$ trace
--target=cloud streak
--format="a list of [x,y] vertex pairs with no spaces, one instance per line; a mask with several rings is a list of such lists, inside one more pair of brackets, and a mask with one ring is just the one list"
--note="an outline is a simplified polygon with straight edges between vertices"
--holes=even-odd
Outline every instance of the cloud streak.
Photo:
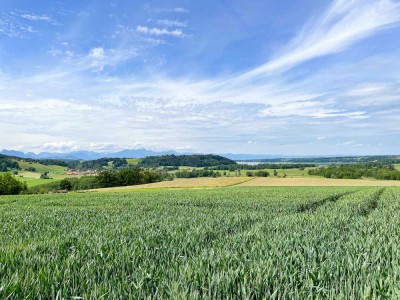
[[160,28],[154,27],[155,28],[150,28],[146,26],[137,26],[136,31],[139,33],[152,35],[161,36],[165,35],[167,36],[184,37],[184,33],[180,29],[170,30],[164,28]]
[[30,14],[26,13],[28,14],[23,14],[19,17],[32,21],[43,21],[51,23],[55,22],[54,21],[50,16],[44,15],[38,15]]
[[240,75],[237,79],[257,79],[261,76],[265,76],[269,75],[273,72],[287,70],[308,60],[346,50],[352,45],[361,40],[376,33],[381,30],[390,26],[398,25],[400,21],[400,3],[387,0],[336,0],[328,9],[317,21],[307,24],[299,34],[291,41],[282,54],[262,65]]
[[162,19],[161,20],[157,20],[157,24],[170,27],[186,27],[188,23],[174,20]]

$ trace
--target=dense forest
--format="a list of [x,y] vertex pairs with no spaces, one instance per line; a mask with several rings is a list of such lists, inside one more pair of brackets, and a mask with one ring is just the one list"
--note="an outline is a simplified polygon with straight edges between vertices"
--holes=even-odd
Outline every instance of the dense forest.
[[127,167],[128,163],[126,159],[124,158],[101,158],[101,159],[85,161],[79,162],[81,161],[74,161],[69,163],[68,167],[72,169],[85,170],[100,170],[107,166],[111,163],[113,168],[117,169],[120,168]]
[[309,170],[308,173],[309,175],[322,176],[327,178],[348,179],[359,179],[365,177],[378,179],[383,180],[400,180],[400,171],[396,170],[393,165],[389,164],[377,163],[369,163],[365,164],[360,164],[338,165],[332,165]]
[[139,164],[142,167],[149,167],[172,166],[178,166],[201,167],[206,167],[224,165],[232,165],[236,164],[236,162],[227,158],[217,155],[213,155],[180,155],[179,156],[173,155],[151,156],[142,159]]

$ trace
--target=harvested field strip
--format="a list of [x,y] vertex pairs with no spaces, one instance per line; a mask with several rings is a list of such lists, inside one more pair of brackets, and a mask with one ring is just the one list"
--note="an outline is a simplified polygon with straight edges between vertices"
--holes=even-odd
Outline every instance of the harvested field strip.
[[219,187],[225,187],[234,186],[247,181],[253,180],[253,178],[239,177],[225,177],[211,178],[208,177],[204,178],[180,179],[176,179],[172,181],[164,181],[155,183],[140,185],[119,187],[96,189],[91,191],[110,191],[142,189],[149,189],[172,188],[196,188]]

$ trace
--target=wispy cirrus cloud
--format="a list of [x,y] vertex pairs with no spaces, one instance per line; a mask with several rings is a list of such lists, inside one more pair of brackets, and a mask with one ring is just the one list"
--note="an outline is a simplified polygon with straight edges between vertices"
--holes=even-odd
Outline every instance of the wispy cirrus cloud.
[[37,32],[38,31],[31,26],[32,25],[24,24],[22,21],[15,17],[11,15],[0,15],[0,35],[4,35],[8,37],[15,38],[22,38],[30,34]]
[[277,117],[288,116],[298,116],[302,117],[323,118],[334,118],[341,117],[358,119],[362,118],[366,118],[365,111],[348,111],[335,107],[334,104],[335,104],[333,100],[325,100],[319,101],[313,100],[315,101],[299,101],[283,103],[278,106],[273,106],[262,110],[261,114],[265,116],[273,116]]
[[50,16],[46,15],[38,15],[26,13],[20,15],[21,18],[26,19],[32,21],[43,21],[51,23],[53,23],[55,22]]
[[32,13],[21,11],[16,10],[8,13],[4,13],[0,14],[0,34],[10,37],[17,38],[23,38],[31,34],[38,32],[37,24],[33,24],[34,22],[41,21],[47,23],[51,25],[56,25],[57,23],[51,16],[47,15],[37,15]]
[[239,79],[258,78],[261,76],[267,76],[274,72],[289,69],[308,60],[346,50],[352,45],[361,40],[376,33],[381,30],[390,26],[398,25],[400,21],[400,2],[387,0],[338,0],[333,2],[327,10],[315,21],[309,22],[291,42],[276,57],[264,64],[240,75]]

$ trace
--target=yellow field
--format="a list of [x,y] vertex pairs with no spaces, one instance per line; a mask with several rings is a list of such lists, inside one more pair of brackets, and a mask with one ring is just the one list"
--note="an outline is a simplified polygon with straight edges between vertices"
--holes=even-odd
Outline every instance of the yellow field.
[[318,178],[320,177],[312,178],[273,178],[254,178],[253,180],[236,185],[239,186],[255,187],[270,186],[400,186],[400,181],[382,180],[374,180],[340,179],[336,179]]
[[252,178],[236,177],[220,177],[216,178],[204,177],[205,178],[177,179],[170,181],[164,181],[155,183],[140,185],[119,187],[98,189],[92,190],[93,191],[105,191],[110,190],[114,191],[119,190],[144,189],[170,188],[195,188],[218,187],[224,187],[237,185],[243,183],[247,181],[252,180]]

